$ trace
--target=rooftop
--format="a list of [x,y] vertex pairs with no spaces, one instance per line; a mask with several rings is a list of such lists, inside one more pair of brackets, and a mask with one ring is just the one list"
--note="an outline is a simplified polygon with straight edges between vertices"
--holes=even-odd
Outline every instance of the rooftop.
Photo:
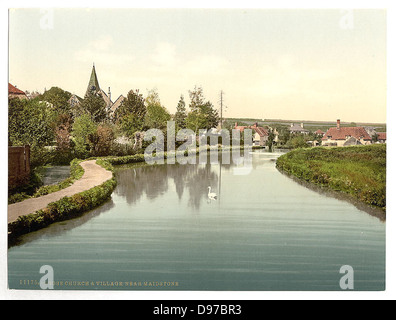
[[26,95],[24,94],[26,93],[21,90],[12,85],[13,84],[8,83],[8,94],[19,94],[23,95],[21,94]]
[[350,138],[351,137],[355,137],[356,139],[371,140],[372,140],[370,136],[367,132],[363,127],[333,127],[328,130],[325,134],[323,138],[323,140],[329,140],[327,139],[336,140],[346,140]]

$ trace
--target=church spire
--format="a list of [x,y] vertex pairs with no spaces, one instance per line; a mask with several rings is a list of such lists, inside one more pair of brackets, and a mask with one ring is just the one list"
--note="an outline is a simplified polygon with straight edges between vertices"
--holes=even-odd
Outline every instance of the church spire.
[[93,66],[89,82],[86,94],[88,94],[90,91],[95,93],[100,91],[100,88],[96,73],[95,69],[95,65],[93,62]]

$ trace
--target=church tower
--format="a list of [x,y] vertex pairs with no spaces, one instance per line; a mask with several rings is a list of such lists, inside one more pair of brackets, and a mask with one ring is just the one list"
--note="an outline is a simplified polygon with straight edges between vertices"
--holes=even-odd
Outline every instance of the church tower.
[[90,91],[91,92],[97,93],[100,92],[100,88],[96,73],[95,69],[95,65],[93,63],[93,66],[89,82],[88,87],[86,93],[87,95]]

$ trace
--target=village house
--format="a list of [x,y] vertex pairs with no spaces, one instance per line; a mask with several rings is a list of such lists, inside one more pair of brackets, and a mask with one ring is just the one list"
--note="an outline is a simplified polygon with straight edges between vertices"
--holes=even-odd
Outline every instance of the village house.
[[317,129],[319,130],[315,131],[315,134],[323,137],[325,133],[326,132],[321,131],[323,130]]
[[12,85],[13,84],[8,83],[8,99],[18,98],[19,99],[28,99],[26,93]]
[[291,134],[309,134],[309,130],[304,129],[304,124],[302,123],[299,125],[291,123],[289,130]]
[[387,137],[387,136],[386,132],[377,132],[377,142],[380,143],[386,143]]
[[337,120],[337,126],[329,129],[324,135],[322,139],[322,146],[336,146],[340,147],[340,146],[363,145],[367,145],[372,143],[372,139],[365,129],[362,127],[341,127],[341,123],[340,120]]
[[[255,123],[251,126],[238,126],[238,123],[235,123],[234,129],[236,129],[242,132],[246,129],[251,129],[253,134],[253,145],[256,146],[266,146],[269,136],[269,130],[258,126],[258,123]],[[276,130],[274,130],[274,142],[278,142],[278,134]]]

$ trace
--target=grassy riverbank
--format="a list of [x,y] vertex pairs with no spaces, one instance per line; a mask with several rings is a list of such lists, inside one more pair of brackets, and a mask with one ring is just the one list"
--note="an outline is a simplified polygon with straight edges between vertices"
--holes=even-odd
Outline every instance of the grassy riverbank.
[[326,148],[322,147],[306,149],[298,149],[290,152],[278,158],[276,166],[279,170],[303,180],[319,185],[331,188],[333,190],[346,193],[367,204],[386,209],[386,145],[370,145],[368,146],[360,146],[333,148]]
[[12,245],[17,239],[21,235],[44,228],[55,222],[58,222],[75,218],[80,216],[86,212],[101,205],[110,198],[113,191],[117,184],[114,175],[114,170],[111,164],[104,160],[97,160],[97,164],[107,170],[112,172],[112,178],[99,185],[71,196],[66,196],[57,201],[51,203],[45,208],[27,215],[21,216],[15,221],[8,224],[9,240],[9,244]]

